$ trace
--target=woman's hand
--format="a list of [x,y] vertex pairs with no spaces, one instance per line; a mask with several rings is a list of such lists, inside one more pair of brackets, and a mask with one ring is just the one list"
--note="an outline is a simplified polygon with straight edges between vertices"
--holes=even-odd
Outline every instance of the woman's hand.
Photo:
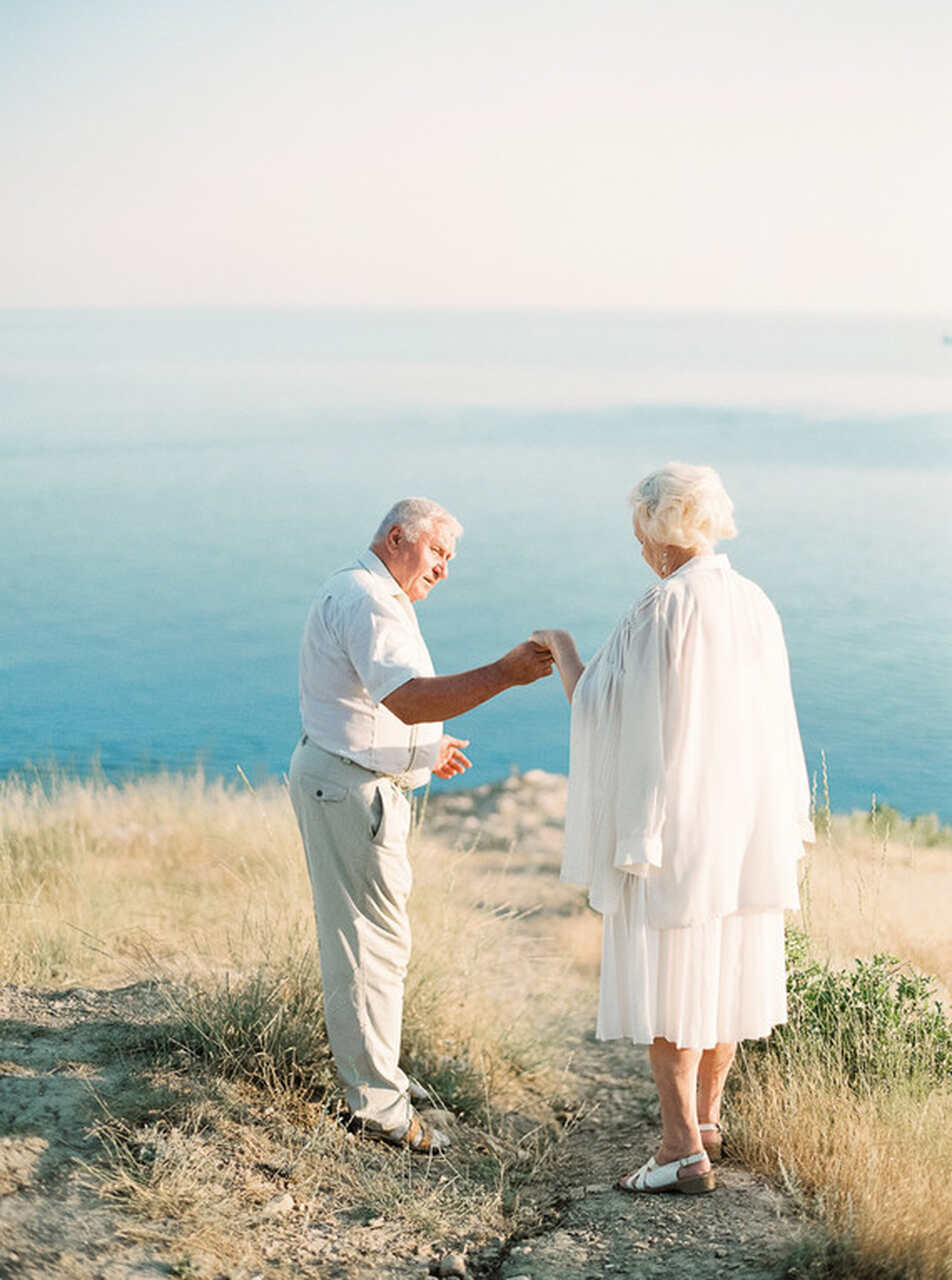
[[571,642],[572,638],[569,632],[552,629],[545,629],[532,632],[529,638],[534,643],[550,650],[555,658],[557,645],[567,640]]
[[568,631],[552,629],[541,629],[533,632],[530,637],[532,642],[549,650],[557,666],[567,697],[571,701],[575,687],[584,669],[584,665],[581,661],[574,640]]

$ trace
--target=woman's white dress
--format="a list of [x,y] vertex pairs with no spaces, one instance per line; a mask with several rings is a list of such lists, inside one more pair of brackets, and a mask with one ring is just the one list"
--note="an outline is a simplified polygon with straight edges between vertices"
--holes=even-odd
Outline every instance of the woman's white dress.
[[716,1043],[763,1036],[786,1016],[783,911],[798,906],[796,867],[804,839],[812,839],[809,789],[793,702],[785,644],[777,613],[760,588],[732,570],[725,554],[696,557],[653,588],[628,612],[584,672],[573,695],[571,757],[563,879],[588,887],[590,904],[604,915],[602,969],[597,1034],[604,1039],[626,1036],[641,1044],[660,1036],[682,1047],[707,1048]]

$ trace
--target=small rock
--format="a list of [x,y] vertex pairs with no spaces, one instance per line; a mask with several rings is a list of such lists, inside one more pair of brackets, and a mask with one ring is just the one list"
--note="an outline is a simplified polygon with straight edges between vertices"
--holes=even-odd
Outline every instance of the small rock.
[[294,1201],[292,1195],[287,1192],[282,1194],[275,1196],[265,1204],[262,1213],[265,1218],[270,1218],[282,1216],[293,1210],[294,1206]]
[[448,1253],[439,1261],[438,1276],[443,1277],[466,1277],[467,1272],[465,1259],[463,1255],[458,1253]]
[[588,1194],[604,1194],[614,1190],[610,1184],[598,1183],[587,1185],[584,1190]]

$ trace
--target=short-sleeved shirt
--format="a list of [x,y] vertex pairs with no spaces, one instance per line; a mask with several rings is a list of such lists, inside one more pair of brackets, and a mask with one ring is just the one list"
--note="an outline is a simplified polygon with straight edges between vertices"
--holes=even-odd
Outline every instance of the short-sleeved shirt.
[[310,609],[301,643],[299,677],[300,712],[305,733],[319,746],[375,772],[400,777],[404,784],[413,787],[425,784],[437,759],[442,723],[405,724],[382,704],[385,698],[412,678],[433,676],[434,669],[411,602],[382,561],[369,549],[352,564],[334,574],[322,585]]

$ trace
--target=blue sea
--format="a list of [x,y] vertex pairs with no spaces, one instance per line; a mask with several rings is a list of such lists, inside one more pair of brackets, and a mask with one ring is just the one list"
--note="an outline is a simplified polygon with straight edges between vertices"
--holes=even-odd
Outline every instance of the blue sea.
[[[297,736],[296,650],[311,594],[326,575],[359,552],[392,499],[423,493],[450,507],[466,527],[448,578],[418,613],[439,672],[484,664],[540,626],[567,626],[587,656],[652,580],[631,534],[626,493],[643,474],[672,458],[715,465],[735,501],[740,537],[721,548],[771,595],[784,621],[805,750],[811,772],[826,752],[834,808],[867,807],[873,794],[910,814],[934,811],[951,820],[952,710],[952,347],[940,317],[856,318],[631,312],[247,311],[66,311],[0,312],[0,581],[0,774],[55,762],[80,774],[99,767],[112,779],[167,767],[262,779],[283,772]],[[474,784],[520,769],[567,770],[568,709],[555,679],[502,696],[451,724],[472,746]]]

